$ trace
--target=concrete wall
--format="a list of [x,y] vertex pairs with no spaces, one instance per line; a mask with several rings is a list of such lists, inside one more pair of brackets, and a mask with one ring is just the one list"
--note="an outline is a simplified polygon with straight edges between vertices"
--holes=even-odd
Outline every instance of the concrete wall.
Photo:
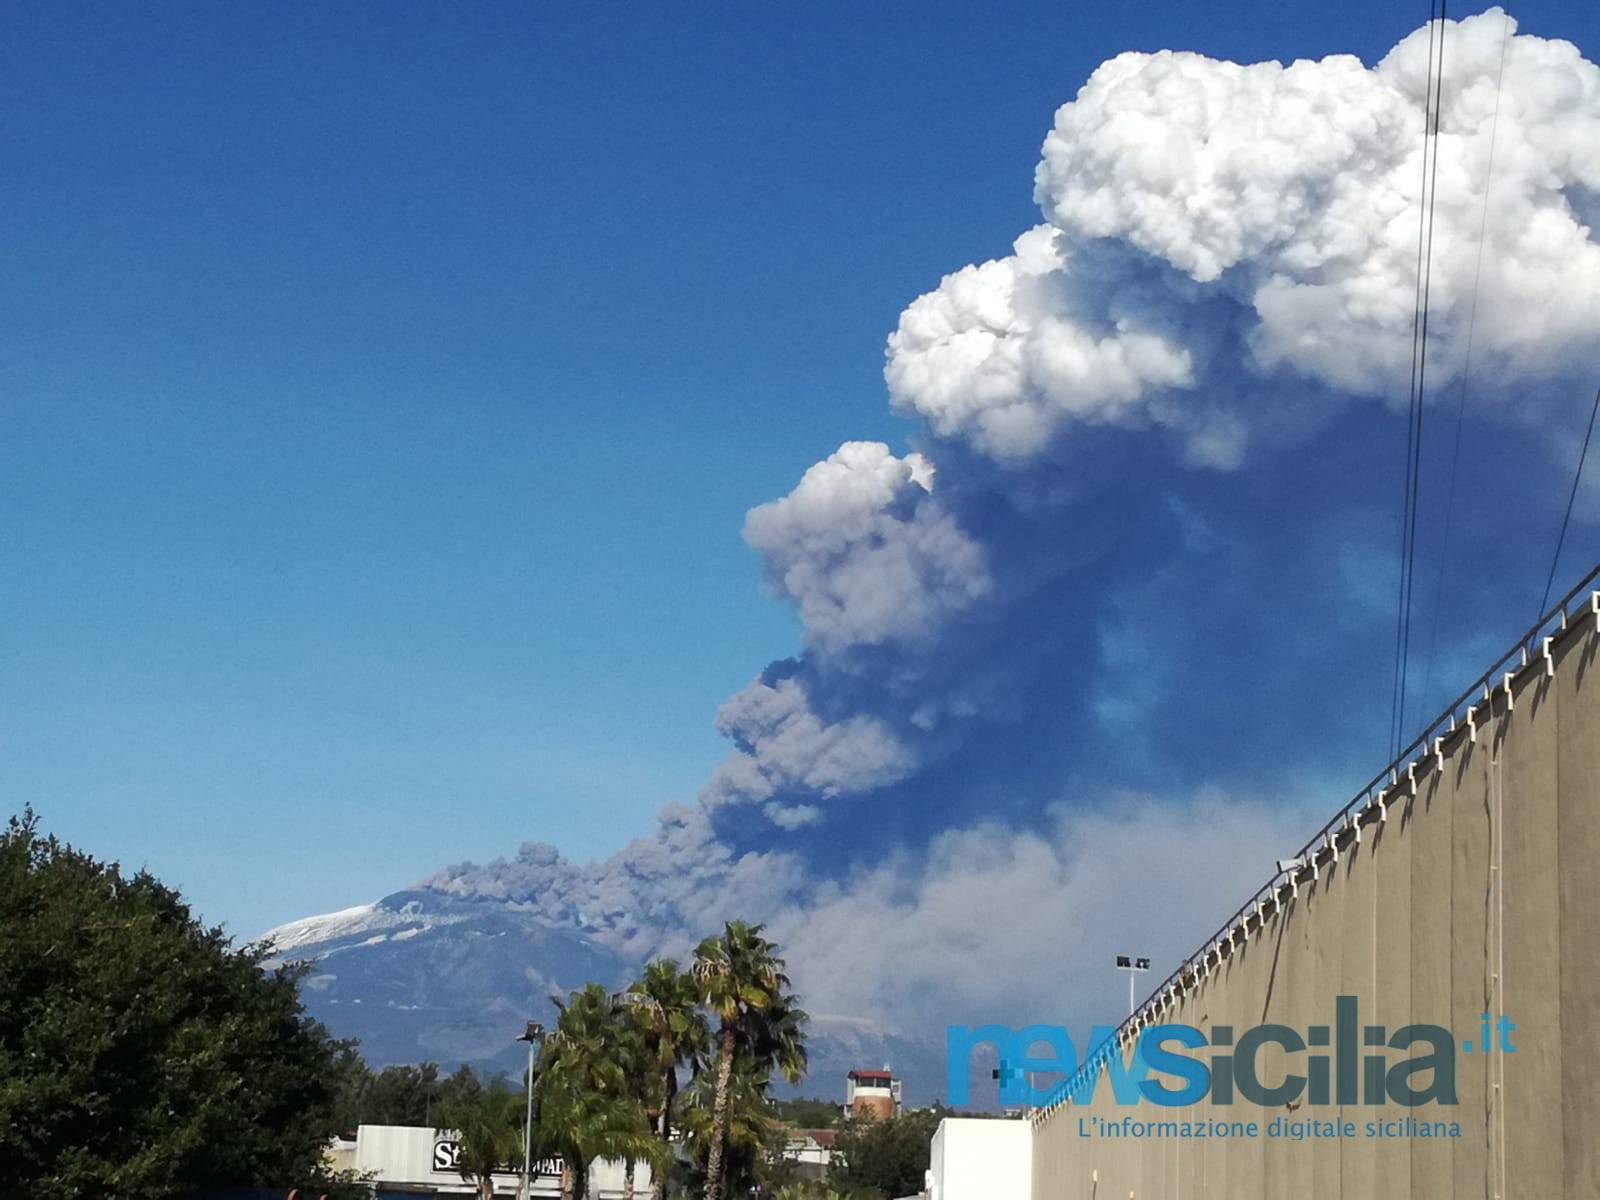
[[[1241,1200],[1379,1200],[1390,1197],[1600,1197],[1600,1054],[1595,1050],[1600,1001],[1600,639],[1587,606],[1552,642],[1553,676],[1537,653],[1475,705],[1473,738],[1460,712],[1457,731],[1417,760],[1415,796],[1402,769],[1383,821],[1376,806],[1321,855],[1279,906],[1250,917],[1153,1023],[1180,1022],[1206,1030],[1278,1022],[1300,1031],[1333,1023],[1336,995],[1358,996],[1361,1024],[1446,1026],[1455,1034],[1459,1104],[1418,1108],[1298,1105],[1293,1109],[1202,1102],[1185,1109],[1115,1105],[1104,1077],[1086,1106],[1063,1103],[1034,1117],[1033,1200],[1187,1200],[1205,1196]],[[1143,1120],[1351,1119],[1362,1134],[1369,1120],[1458,1120],[1459,1139],[1109,1139],[1095,1135],[1092,1117],[1123,1118]],[[1480,1053],[1476,1041],[1482,1012],[1510,1016],[1515,1054]],[[1273,1084],[1308,1058],[1271,1049],[1261,1056],[1263,1082]],[[1389,1050],[1391,1064],[1411,1053]]]
[[941,1121],[931,1144],[928,1200],[1028,1200],[1032,1186],[1031,1154],[1032,1132],[1026,1121],[997,1119],[947,1118]]

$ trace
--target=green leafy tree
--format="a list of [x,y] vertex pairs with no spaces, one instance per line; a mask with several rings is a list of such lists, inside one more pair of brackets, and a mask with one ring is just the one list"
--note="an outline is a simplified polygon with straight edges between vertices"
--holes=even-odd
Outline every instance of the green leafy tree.
[[435,1107],[440,1101],[443,1084],[439,1077],[437,1064],[432,1062],[387,1066],[376,1072],[367,1067],[352,1047],[344,1049],[339,1066],[340,1079],[337,1109],[340,1129],[350,1131],[362,1124],[423,1126],[434,1124]]
[[787,1183],[774,1189],[771,1194],[771,1200],[877,1200],[876,1194],[853,1189],[840,1188],[831,1182],[808,1182]]
[[470,1066],[463,1064],[449,1076],[439,1082],[437,1093],[438,1106],[445,1106],[470,1100],[482,1094],[487,1088],[498,1084],[505,1088],[510,1086],[503,1076],[498,1075],[487,1081],[479,1077]]
[[937,1109],[905,1113],[884,1119],[860,1119],[845,1122],[834,1145],[835,1164],[829,1182],[843,1188],[862,1190],[868,1194],[891,1198],[913,1194],[922,1190],[933,1136],[943,1113]]
[[[623,998],[629,1006],[629,1017],[642,1042],[646,1066],[652,1071],[650,1106],[656,1114],[657,1131],[664,1149],[670,1154],[673,1109],[678,1092],[678,1071],[685,1066],[698,1071],[705,1062],[710,1036],[703,1014],[698,1010],[698,994],[694,979],[671,959],[658,959],[647,964],[641,978],[631,985]],[[660,1200],[665,1196],[666,1172],[661,1170],[653,1175],[653,1197]]]
[[451,1130],[455,1135],[458,1151],[457,1169],[463,1179],[474,1185],[481,1200],[494,1200],[493,1173],[511,1168],[521,1163],[524,1132],[524,1113],[522,1097],[498,1078],[486,1087],[471,1093],[464,1093],[442,1103],[438,1115],[440,1127]]
[[131,877],[40,832],[32,810],[10,820],[0,838],[0,1195],[52,1200],[95,1195],[154,1200],[213,1185],[312,1185],[322,1177],[323,1150],[334,1129],[339,1046],[300,1009],[296,968],[263,971],[266,947],[235,947],[221,928],[200,925],[178,894],[143,871]]
[[736,1056],[742,1051],[752,1073],[764,1081],[775,1068],[791,1084],[803,1077],[806,1066],[804,1032],[806,1016],[787,989],[789,982],[775,945],[761,936],[763,926],[729,921],[721,935],[704,939],[697,948],[692,971],[703,1005],[717,1021],[716,1065],[704,1195],[706,1200],[720,1200],[725,1193],[723,1161],[728,1137],[728,1103]]
[[563,1159],[562,1196],[580,1200],[586,1192],[589,1165],[599,1157],[649,1161],[655,1174],[666,1168],[664,1148],[652,1132],[637,1080],[643,1059],[642,1047],[621,999],[592,982],[565,1000],[555,999],[560,1014],[555,1028],[546,1040],[540,1058],[537,1079],[539,1140]]
[[841,1105],[837,1102],[818,1098],[799,1097],[775,1102],[777,1116],[790,1126],[800,1129],[831,1129],[837,1127],[842,1121]]
[[465,1064],[447,1077],[440,1079],[436,1062],[388,1066],[375,1072],[367,1066],[353,1043],[341,1043],[336,1058],[336,1129],[351,1134],[361,1125],[403,1125],[441,1127],[441,1109],[478,1097],[487,1085]]

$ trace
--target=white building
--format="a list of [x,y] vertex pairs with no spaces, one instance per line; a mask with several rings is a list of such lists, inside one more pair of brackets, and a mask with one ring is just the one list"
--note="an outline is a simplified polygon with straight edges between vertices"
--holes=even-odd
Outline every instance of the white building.
[[931,1143],[926,1200],[1030,1200],[1032,1188],[1031,1165],[1031,1122],[1024,1120],[964,1118],[946,1118],[941,1121]]
[[[424,1127],[361,1125],[354,1140],[336,1142],[329,1152],[330,1165],[337,1170],[351,1170],[373,1182],[379,1189],[442,1196],[472,1196],[475,1190],[456,1170],[456,1145],[453,1133]],[[623,1196],[625,1165],[617,1160],[600,1160],[591,1165],[589,1196],[597,1200],[612,1200]],[[533,1164],[532,1197],[558,1197],[560,1193],[560,1160],[547,1160]],[[520,1186],[520,1161],[494,1177],[496,1195],[515,1196]],[[637,1198],[650,1195],[651,1176],[648,1165],[642,1162],[635,1165],[634,1191]]]
[[795,1165],[801,1178],[812,1180],[821,1180],[826,1178],[832,1162],[832,1151],[837,1131],[830,1129],[800,1129],[790,1128],[785,1130],[785,1143],[782,1155],[785,1161]]

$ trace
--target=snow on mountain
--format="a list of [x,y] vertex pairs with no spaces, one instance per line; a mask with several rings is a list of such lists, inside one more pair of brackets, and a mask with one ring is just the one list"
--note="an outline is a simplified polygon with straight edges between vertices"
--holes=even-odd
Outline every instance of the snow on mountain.
[[275,946],[277,959],[307,957],[290,951],[315,950],[318,958],[353,944],[376,943],[392,937],[405,938],[451,921],[436,914],[424,914],[423,906],[415,900],[409,900],[398,908],[388,907],[388,901],[363,904],[330,913],[294,921],[269,931],[262,939]]
[[[363,1054],[372,1065],[433,1060],[448,1070],[463,1062],[492,1071],[519,1072],[527,1051],[515,1039],[530,1018],[553,1024],[556,1012],[550,998],[596,980],[611,989],[626,986],[642,964],[602,944],[583,931],[553,926],[544,918],[504,900],[456,898],[423,888],[399,892],[376,902],[291,922],[262,935],[275,949],[269,964],[300,960],[313,966],[301,989],[306,1008],[336,1036],[358,1038]],[[810,1025],[811,1071],[796,1093],[842,1098],[845,1071],[890,1063],[905,1080],[908,1098],[929,1097],[943,1090],[943,1068],[938,1047],[904,1036],[875,1019],[814,1013]]]

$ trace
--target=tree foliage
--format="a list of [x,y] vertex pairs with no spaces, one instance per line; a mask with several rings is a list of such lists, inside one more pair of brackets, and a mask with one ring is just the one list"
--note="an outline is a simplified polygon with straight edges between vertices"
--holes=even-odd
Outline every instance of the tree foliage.
[[387,1065],[375,1071],[366,1064],[354,1046],[343,1046],[336,1069],[338,1081],[335,1109],[337,1129],[351,1135],[361,1124],[442,1127],[441,1111],[480,1095],[489,1086],[501,1081],[499,1077],[486,1083],[466,1064],[441,1079],[438,1063],[428,1061],[417,1064]]
[[798,1129],[834,1129],[843,1121],[840,1102],[811,1097],[797,1097],[790,1099],[780,1099],[773,1102],[776,1116],[788,1125]]
[[[720,1160],[724,1196],[744,1195],[756,1187],[769,1182],[783,1171],[774,1169],[784,1143],[784,1131],[776,1119],[767,1091],[770,1077],[748,1061],[736,1058],[727,1078]],[[677,1117],[689,1162],[685,1180],[688,1190],[703,1192],[707,1185],[716,1130],[715,1120],[719,1073],[710,1068],[697,1075],[680,1097]]]
[[805,1075],[806,1059],[804,1027],[807,1017],[788,990],[789,981],[775,945],[762,936],[763,926],[734,921],[727,923],[721,935],[705,938],[696,949],[692,972],[702,1004],[717,1022],[715,1071],[710,1128],[707,1135],[705,1200],[719,1200],[730,1192],[726,1186],[724,1157],[731,1147],[729,1103],[736,1070],[759,1082],[763,1091],[774,1070],[792,1084]]
[[546,1039],[539,1061],[536,1088],[540,1143],[563,1157],[562,1193],[581,1199],[586,1190],[588,1166],[598,1157],[618,1158],[630,1165],[639,1160],[649,1161],[657,1174],[666,1169],[667,1153],[650,1128],[646,1101],[654,1068],[645,1043],[621,997],[591,982],[564,1001],[556,999],[560,1015],[555,1029]]
[[198,923],[178,894],[144,872],[131,876],[40,833],[32,810],[10,820],[0,839],[0,1193],[48,1200],[97,1194],[141,1200],[208,1186],[313,1183],[333,1127],[337,1045],[301,1011],[294,968],[263,971],[263,947],[234,947],[222,929]]
[[922,1190],[929,1159],[929,1147],[943,1113],[935,1108],[905,1113],[882,1119],[853,1119],[844,1123],[834,1145],[834,1168],[830,1175],[830,1184],[846,1191],[854,1190],[889,1198],[916,1194]]
[[[630,1022],[638,1035],[650,1075],[645,1099],[648,1109],[655,1114],[656,1128],[664,1148],[670,1147],[679,1071],[685,1067],[697,1072],[704,1068],[709,1046],[709,1031],[704,1017],[698,1007],[698,994],[693,977],[668,958],[648,962],[639,980],[635,981],[624,995]],[[656,1173],[653,1193],[658,1200],[665,1195],[665,1173]]]
[[462,1178],[474,1184],[482,1200],[494,1200],[494,1172],[519,1165],[522,1159],[525,1126],[523,1096],[508,1087],[503,1080],[495,1079],[487,1087],[462,1091],[443,1100],[438,1111],[438,1127],[450,1130],[455,1134],[458,1151],[457,1167]]
[[[223,930],[197,922],[178,894],[143,872],[131,876],[40,833],[30,810],[0,832],[0,1195],[52,1200],[91,1195],[154,1200],[207,1189],[255,1186],[342,1194],[322,1165],[330,1138],[365,1124],[430,1126],[456,1133],[461,1173],[488,1197],[494,1169],[521,1166],[524,1093],[499,1078],[486,1083],[465,1066],[446,1079],[433,1062],[369,1069],[352,1043],[335,1042],[299,1006],[297,967],[267,967],[268,947],[234,946]],[[659,1195],[672,1164],[671,1137],[676,1124],[684,1133],[693,1187],[715,1198],[781,1179],[783,1132],[768,1091],[775,1073],[795,1082],[805,1073],[805,1021],[774,947],[756,927],[733,921],[698,948],[692,971],[658,960],[623,994],[590,984],[557,1003],[561,1017],[540,1051],[533,1082],[536,1094],[535,1157],[561,1156],[564,1195],[582,1197],[595,1158],[623,1159],[629,1195],[636,1162],[649,1162]]]
[[842,1187],[833,1182],[799,1181],[782,1184],[771,1191],[771,1200],[878,1200],[877,1193]]

